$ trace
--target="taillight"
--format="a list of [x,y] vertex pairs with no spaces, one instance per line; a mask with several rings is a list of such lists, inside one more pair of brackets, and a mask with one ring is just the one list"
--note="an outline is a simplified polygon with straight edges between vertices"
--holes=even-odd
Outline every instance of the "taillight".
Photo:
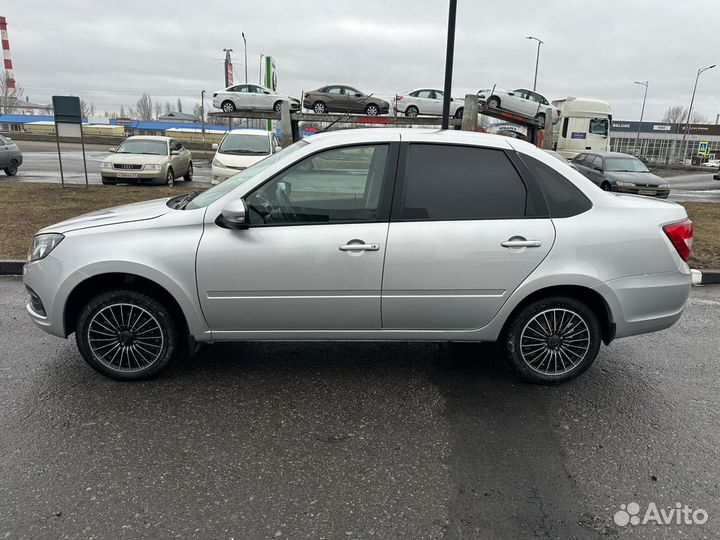
[[679,254],[683,261],[687,262],[692,254],[693,234],[693,225],[691,219],[687,219],[681,222],[664,225],[663,230],[666,234]]
[[398,101],[402,100],[404,96],[399,95],[397,96],[396,97],[396,101]]

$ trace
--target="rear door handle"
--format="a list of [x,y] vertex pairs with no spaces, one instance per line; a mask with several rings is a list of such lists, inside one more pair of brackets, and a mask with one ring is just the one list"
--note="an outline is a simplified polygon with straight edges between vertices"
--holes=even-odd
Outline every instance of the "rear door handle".
[[373,243],[369,244],[361,243],[350,243],[352,244],[347,244],[339,246],[340,251],[379,251],[379,244]]
[[506,241],[500,242],[502,247],[512,248],[535,247],[541,247],[542,244],[540,240],[528,240],[512,239]]

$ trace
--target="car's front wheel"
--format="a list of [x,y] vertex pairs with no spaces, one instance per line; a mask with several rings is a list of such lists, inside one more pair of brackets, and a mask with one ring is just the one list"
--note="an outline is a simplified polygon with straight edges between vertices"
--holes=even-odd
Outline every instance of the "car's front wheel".
[[81,354],[88,364],[102,374],[117,380],[137,380],[152,377],[165,368],[181,349],[178,326],[171,313],[165,306],[153,298],[138,291],[121,289],[99,294],[87,303],[79,316],[75,331],[77,344]]
[[9,162],[7,167],[3,170],[7,176],[14,176],[17,174],[18,170],[18,165],[17,161],[13,159]]
[[192,161],[188,164],[188,169],[186,173],[183,178],[184,178],[184,180],[189,182],[192,181],[194,172],[193,170],[193,166]]
[[165,182],[167,186],[171,187],[174,185],[174,181],[175,177],[174,176],[174,172],[172,168],[168,166]]
[[500,105],[500,101],[496,96],[495,98],[494,96],[487,100],[486,104],[488,108],[498,108]]
[[379,113],[379,109],[377,105],[373,104],[368,104],[365,110],[365,111],[368,116],[377,116]]
[[538,300],[527,305],[517,314],[504,335],[502,345],[509,364],[525,379],[533,383],[550,384],[565,382],[578,376],[592,364],[598,354],[601,338],[600,328],[597,316],[586,304],[572,298],[558,296]]
[[463,107],[459,107],[461,108],[458,108],[455,114],[455,118],[460,119],[463,117],[464,108]]

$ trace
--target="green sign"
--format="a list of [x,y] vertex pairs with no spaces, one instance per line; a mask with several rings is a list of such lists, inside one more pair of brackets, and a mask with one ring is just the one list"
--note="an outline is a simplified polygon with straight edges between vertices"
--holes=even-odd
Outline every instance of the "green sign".
[[[277,78],[275,65],[274,58],[270,56],[266,56],[265,59],[266,63],[265,70],[265,86],[273,91],[277,91]],[[272,132],[272,120],[267,120],[267,130]]]
[[701,141],[698,146],[698,156],[701,156],[705,157],[709,156],[710,152],[709,147],[709,142],[707,141]]

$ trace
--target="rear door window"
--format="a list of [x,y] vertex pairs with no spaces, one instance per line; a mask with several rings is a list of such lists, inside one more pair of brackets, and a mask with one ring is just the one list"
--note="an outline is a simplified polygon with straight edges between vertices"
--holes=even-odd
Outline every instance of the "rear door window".
[[400,221],[427,220],[466,220],[520,218],[525,216],[527,192],[523,181],[505,153],[501,150],[477,147],[416,143],[408,146],[402,193],[396,199],[393,210],[393,220]]
[[556,218],[570,217],[588,211],[592,206],[590,200],[567,178],[542,162],[524,154],[518,154],[544,193],[551,217]]

